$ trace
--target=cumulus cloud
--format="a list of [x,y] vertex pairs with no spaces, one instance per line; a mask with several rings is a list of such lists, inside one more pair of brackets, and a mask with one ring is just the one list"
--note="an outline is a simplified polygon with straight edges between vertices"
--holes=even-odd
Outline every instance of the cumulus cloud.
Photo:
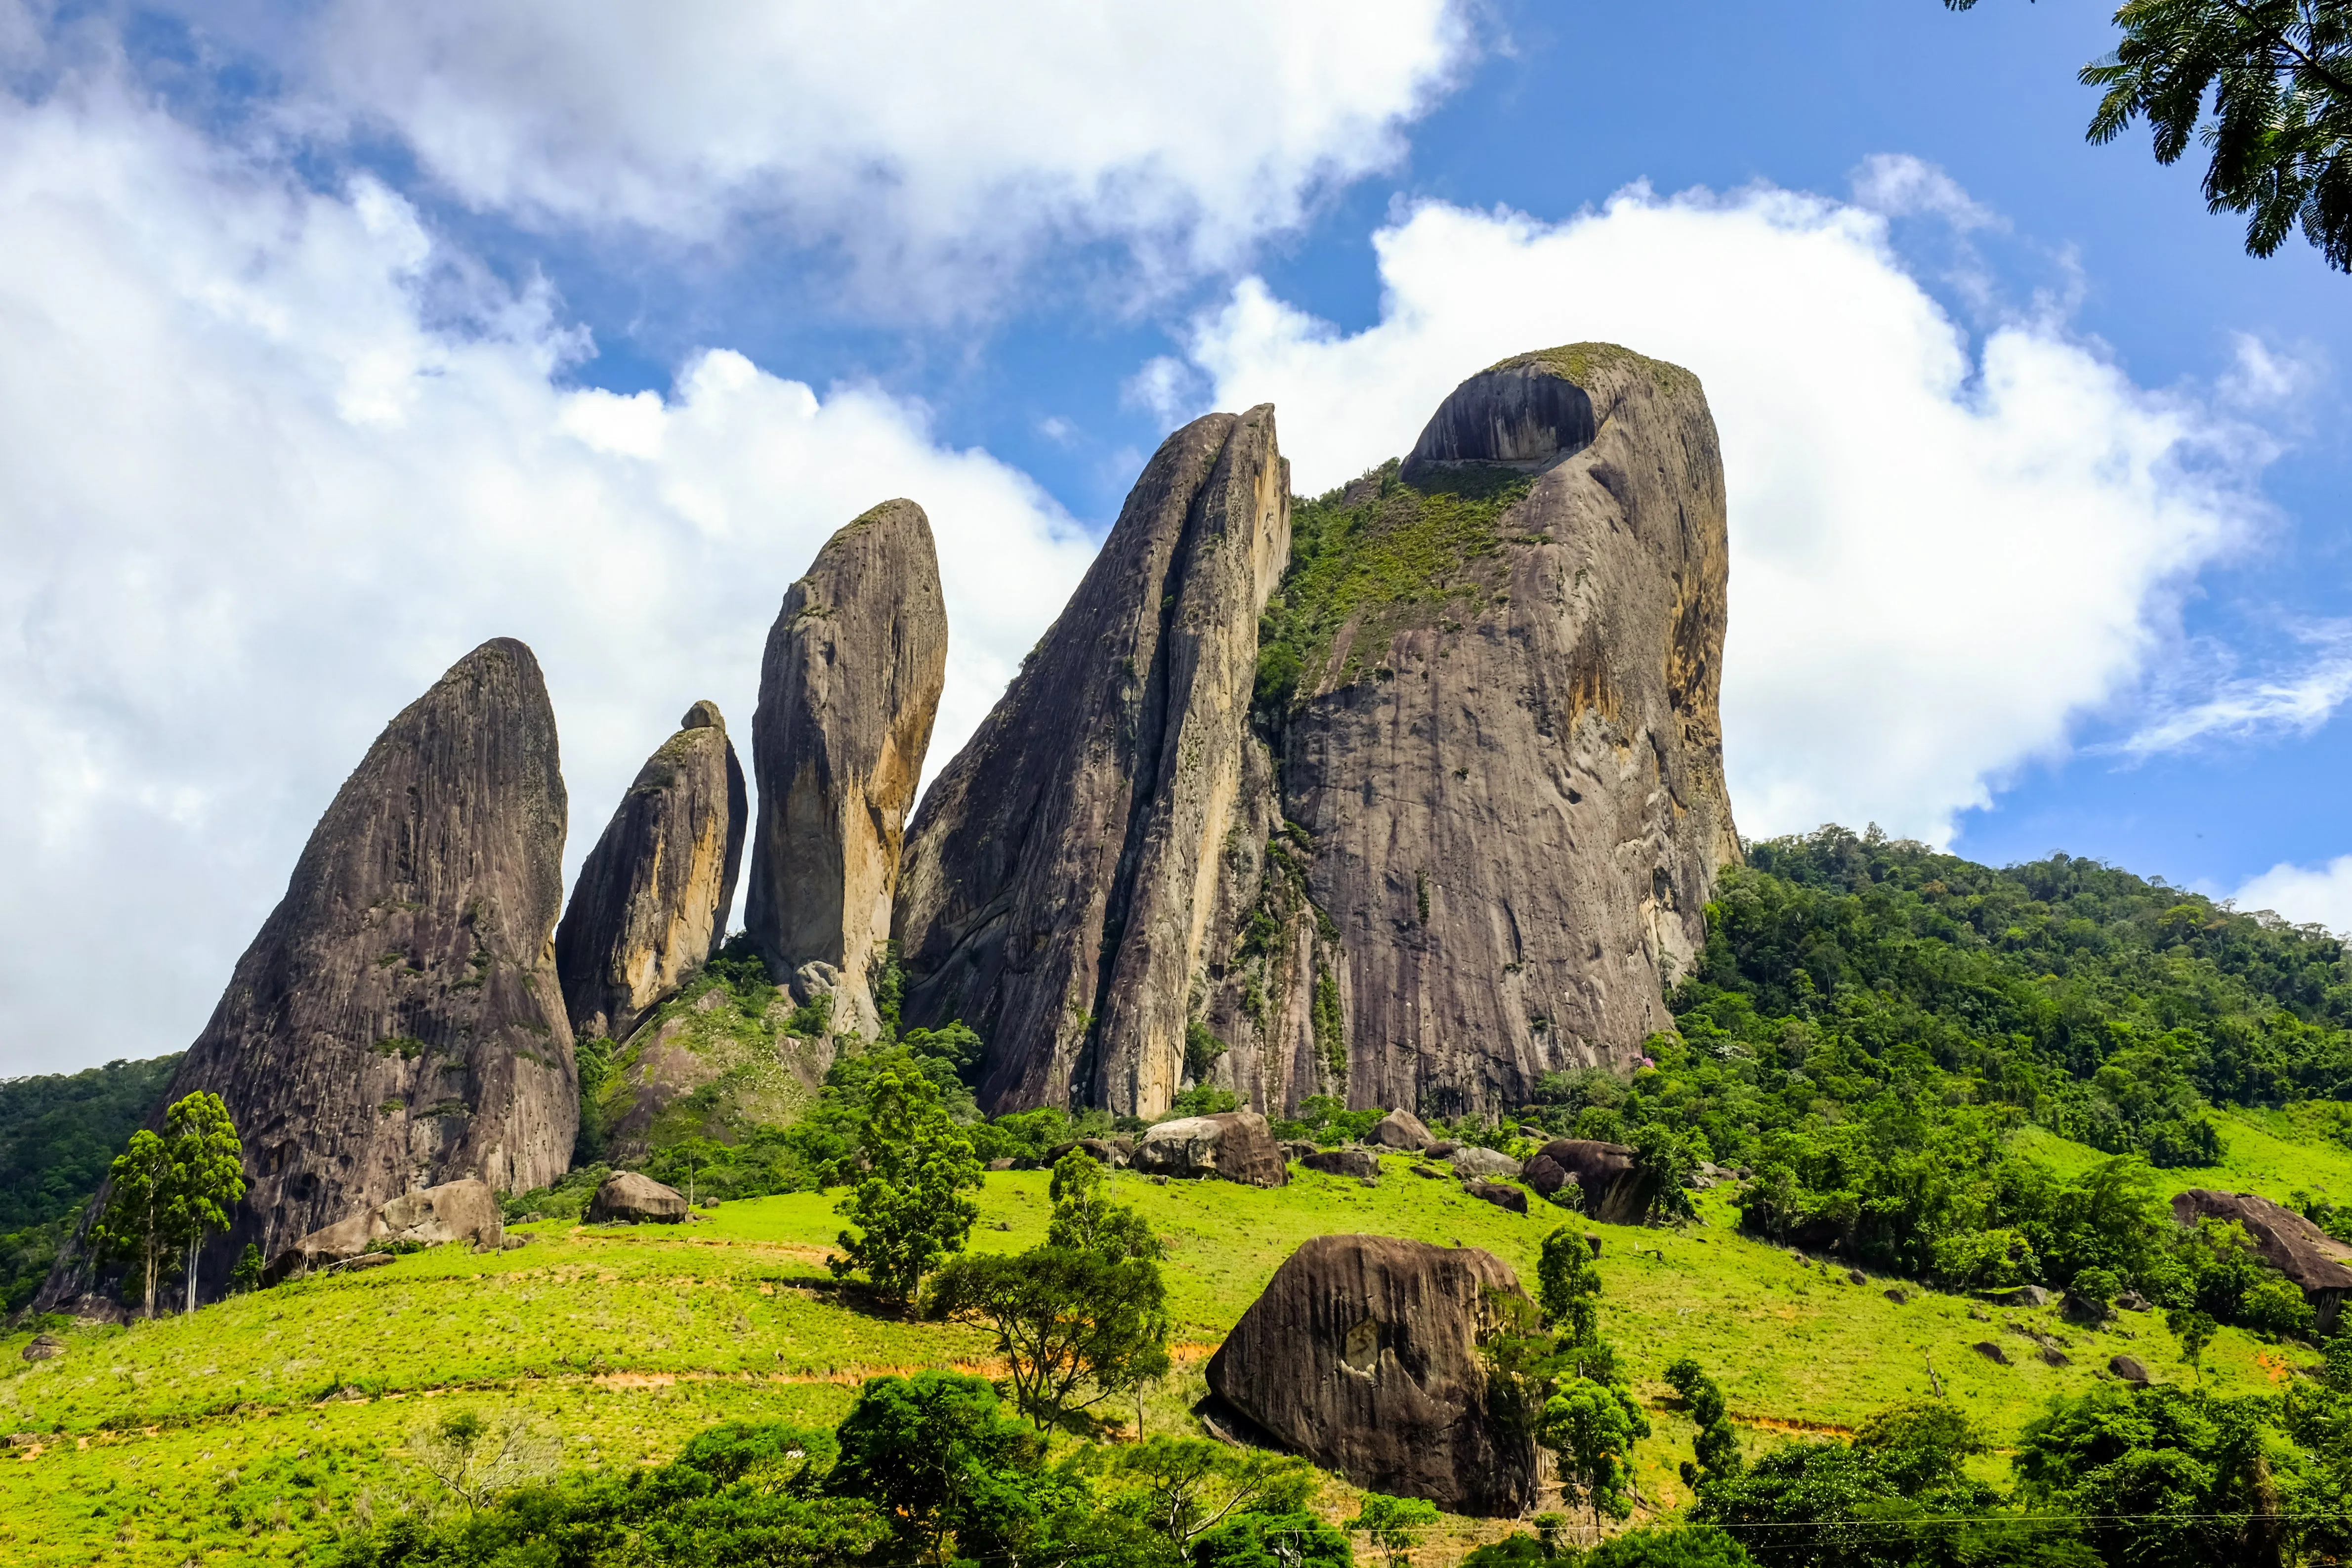
[[2231,900],[2241,910],[2273,911],[2295,923],[2317,924],[2337,933],[2352,933],[2352,855],[2346,855],[2313,868],[2282,862],[2239,887]]
[[[2131,686],[2169,629],[2174,593],[2187,575],[2241,538],[2255,509],[2250,486],[2270,444],[2185,396],[2151,392],[2046,319],[2005,324],[1974,345],[1890,249],[1883,216],[1854,205],[1767,187],[1664,197],[1639,185],[1567,222],[1424,205],[1373,239],[1385,295],[1380,322],[1351,336],[1294,310],[1253,279],[1197,324],[1189,347],[1227,407],[1272,398],[1300,490],[1326,488],[1409,447],[1430,412],[1462,376],[1514,352],[1576,340],[1612,341],[1691,368],[1703,379],[1722,437],[1730,506],[1732,570],[1724,710],[1734,802],[1743,831],[1762,835],[1865,819],[1937,842],[2012,769],[2066,746],[2072,723]],[[1956,198],[1913,174],[1910,186],[1948,207]]]
[[243,162],[100,83],[29,104],[0,97],[0,799],[11,895],[0,915],[0,1075],[179,1048],[194,1035],[327,801],[383,722],[473,644],[497,634],[530,642],[547,671],[562,730],[574,868],[639,763],[696,698],[717,700],[747,748],[761,642],[782,594],[832,529],[890,494],[912,495],[934,520],[953,638],[933,763],[959,746],[1074,584],[1093,547],[1033,482],[984,454],[940,446],[917,408],[856,386],[819,392],[721,350],[696,356],[667,397],[562,389],[557,373],[586,346],[539,290],[497,286],[436,240],[401,197],[369,182],[321,195],[269,165]]
[[743,216],[778,219],[799,242],[835,247],[896,290],[919,273],[927,284],[908,302],[950,308],[1050,240],[1129,245],[1154,269],[1228,263],[1261,235],[1296,224],[1321,191],[1391,164],[1403,150],[1401,130],[1440,95],[1473,51],[1463,0],[1198,0],[1183,5],[1119,6],[1059,0],[981,7],[908,0],[743,0],[661,8],[612,0],[526,0],[492,7],[446,0],[334,0],[313,14],[272,8],[251,41],[275,55],[293,79],[291,121],[331,132],[391,132],[460,201],[545,222],[634,226],[701,242]]

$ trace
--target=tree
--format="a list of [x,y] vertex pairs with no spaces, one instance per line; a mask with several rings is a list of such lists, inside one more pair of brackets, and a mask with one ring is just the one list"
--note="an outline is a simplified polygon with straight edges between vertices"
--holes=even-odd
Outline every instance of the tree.
[[557,1445],[513,1412],[489,1420],[467,1409],[413,1428],[405,1444],[417,1464],[447,1495],[472,1513],[478,1513],[499,1495],[551,1475],[556,1468]]
[[1164,1258],[1166,1250],[1141,1216],[1130,1207],[1110,1204],[1108,1172],[1083,1150],[1072,1150],[1055,1164],[1048,1193],[1054,1205],[1047,1236],[1048,1247],[1100,1253],[1116,1260],[1129,1258],[1155,1260]]
[[1602,1283],[1595,1258],[1583,1237],[1571,1226],[1557,1226],[1541,1243],[1538,1270],[1539,1300],[1547,1323],[1572,1343],[1591,1342],[1598,1337],[1598,1299]]
[[1304,1460],[1255,1449],[1237,1449],[1206,1439],[1161,1434],[1115,1452],[1108,1461],[1113,1477],[1129,1484],[1126,1505],[1160,1536],[1182,1561],[1193,1562],[1195,1546],[1229,1520],[1250,1511],[1274,1517],[1294,1516],[1303,1510],[1313,1473]]
[[1727,1405],[1719,1385],[1692,1358],[1682,1357],[1666,1366],[1664,1378],[1683,1400],[1698,1429],[1695,1442],[1695,1461],[1684,1461],[1679,1470],[1685,1484],[1696,1489],[1706,1483],[1738,1474],[1743,1463],[1738,1440],[1727,1416]]
[[1003,1417],[996,1390],[983,1378],[932,1370],[910,1377],[885,1376],[866,1380],[854,1406],[835,1430],[841,1454],[827,1485],[836,1494],[868,1499],[880,1506],[904,1545],[933,1563],[946,1564],[950,1544],[967,1549],[973,1543],[962,1538],[1003,1532],[1008,1515],[1034,1510],[1021,1479],[1038,1470],[1043,1444],[1021,1424]]
[[257,1244],[248,1243],[231,1274],[232,1288],[241,1293],[248,1293],[259,1288],[266,1269],[266,1265]]
[[1539,1441],[1555,1455],[1564,1491],[1591,1508],[1596,1531],[1602,1514],[1621,1521],[1632,1513],[1632,1451],[1634,1442],[1650,1435],[1650,1426],[1631,1394],[1621,1383],[1603,1383],[1581,1374],[1567,1380],[1545,1405]]
[[174,1172],[169,1148],[160,1136],[142,1128],[131,1134],[125,1152],[114,1159],[109,1172],[107,1203],[92,1236],[93,1252],[102,1260],[120,1260],[131,1264],[143,1280],[143,1314],[153,1318],[159,1276],[173,1249],[171,1221]]
[[2217,1331],[2214,1318],[2192,1308],[2172,1308],[2166,1312],[2166,1325],[2179,1342],[2182,1357],[2189,1363],[2201,1385],[2201,1355]]
[[1411,1550],[1423,1530],[1438,1521],[1440,1512],[1427,1499],[1395,1497],[1369,1492],[1364,1495],[1357,1517],[1349,1522],[1349,1529],[1366,1532],[1374,1545],[1387,1556],[1392,1568],[1408,1568]]
[[164,1139],[173,1168],[165,1219],[173,1239],[184,1248],[185,1310],[195,1310],[199,1256],[207,1233],[228,1227],[228,1207],[241,1200],[247,1188],[242,1176],[242,1145],[225,1104],[217,1095],[199,1090],[173,1104],[165,1114]]
[[960,1194],[981,1185],[981,1169],[971,1145],[941,1107],[940,1089],[917,1066],[883,1070],[871,1083],[861,1142],[869,1163],[868,1174],[835,1211],[863,1227],[862,1235],[844,1230],[837,1238],[843,1253],[828,1260],[836,1278],[862,1268],[879,1290],[908,1299],[940,1258],[961,1250],[978,1215],[977,1206]]
[[1633,1135],[1633,1168],[1642,1180],[1645,1218],[1654,1221],[1685,1221],[1695,1217],[1695,1206],[1685,1182],[1696,1167],[1696,1157],[1685,1139],[1664,1122],[1644,1123]]
[[1047,1245],[1016,1256],[994,1255],[958,1257],[935,1276],[929,1300],[931,1315],[981,1321],[992,1329],[1012,1379],[1016,1405],[1042,1432],[1060,1424],[1066,1416],[1166,1374],[1170,1329],[1164,1285],[1156,1263]]
[[[2105,90],[2086,133],[2094,143],[2109,143],[2143,115],[2150,124],[2156,158],[2168,166],[2182,157],[2194,135],[2211,153],[2202,186],[2210,212],[2250,213],[2245,246],[2252,256],[2273,256],[2298,225],[2333,268],[2352,272],[2352,4],[2345,0],[2126,0],[2114,15],[2122,38],[2113,53],[2081,68],[2079,80]],[[1977,0],[1945,0],[1951,10],[1970,10]]]

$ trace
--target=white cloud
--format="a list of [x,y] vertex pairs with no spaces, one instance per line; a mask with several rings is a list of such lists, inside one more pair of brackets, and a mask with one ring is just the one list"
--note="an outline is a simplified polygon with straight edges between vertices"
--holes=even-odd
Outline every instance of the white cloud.
[[2137,758],[2181,750],[2210,739],[2247,740],[2285,731],[2306,736],[2320,728],[2352,694],[2352,623],[2332,622],[2302,628],[2301,640],[2316,651],[2311,660],[2294,670],[2261,677],[2223,679],[2214,683],[2210,697],[2164,711],[2109,749]]
[[1181,5],[1109,5],[1068,0],[979,7],[925,0],[750,0],[652,7],[619,0],[527,0],[488,7],[457,0],[338,0],[298,29],[275,9],[254,38],[294,72],[298,121],[310,129],[391,131],[463,202],[549,222],[639,226],[693,241],[714,238],[738,216],[775,216],[799,242],[839,247],[910,309],[956,307],[1049,239],[1127,243],[1152,268],[1226,264],[1259,236],[1296,224],[1319,192],[1391,164],[1403,151],[1400,128],[1431,105],[1470,56],[1473,41],[1461,0],[1195,0]]
[[959,746],[1082,571],[1092,545],[1030,480],[983,454],[940,447],[916,409],[866,389],[815,392],[723,351],[695,358],[668,398],[560,389],[551,378],[583,345],[536,291],[499,289],[440,247],[401,198],[372,184],[326,196],[232,156],[104,85],[69,86],[37,106],[0,100],[0,847],[11,894],[0,914],[0,1075],[178,1048],[193,1037],[330,796],[383,722],[467,647],[494,634],[530,642],[548,674],[561,724],[575,868],[636,767],[696,698],[718,700],[747,751],[760,653],[782,594],[829,531],[879,499],[912,495],[932,516],[947,584],[952,654],[933,763]]
[[1856,205],[1891,216],[1929,216],[1941,219],[1961,233],[1981,228],[2007,228],[2005,220],[1976,201],[1943,169],[1910,154],[1879,153],[1867,156],[1854,173],[1853,185]]
[[2246,487],[2270,446],[2187,399],[2149,393],[2058,327],[2039,320],[1993,331],[1973,355],[1964,335],[1890,251],[1883,217],[1852,205],[1769,188],[1664,198],[1640,186],[1556,226],[1516,214],[1424,205],[1374,237],[1385,294],[1380,323],[1349,337],[1286,306],[1253,279],[1196,328],[1191,354],[1214,376],[1219,406],[1274,400],[1299,490],[1311,494],[1409,447],[1433,406],[1465,374],[1513,352],[1575,340],[1613,341],[1689,367],[1702,376],[1721,433],[1731,511],[1732,568],[1724,709],[1734,804],[1744,832],[1766,834],[1876,819],[1892,830],[1941,841],[2011,769],[2065,747],[2071,722],[2133,683],[2169,623],[2172,593],[2188,574],[2234,542],[2254,508]]
[[2271,910],[2297,924],[2318,924],[2336,933],[2352,932],[2352,855],[2347,854],[2315,868],[2283,862],[2245,882],[2230,900],[2242,910]]

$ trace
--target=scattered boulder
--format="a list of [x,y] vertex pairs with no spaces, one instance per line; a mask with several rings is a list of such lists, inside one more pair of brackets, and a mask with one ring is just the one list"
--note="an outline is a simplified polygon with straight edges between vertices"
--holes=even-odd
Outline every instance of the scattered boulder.
[[948,626],[932,533],[921,507],[904,499],[884,501],[836,531],[785,595],[766,643],[752,733],[759,806],[746,910],[746,931],[779,984],[790,984],[800,1001],[831,994],[833,1028],[875,1037],[880,1026],[868,973],[885,957],[900,880],[906,816],[913,805],[946,673]]
[[2040,1359],[2052,1367],[2064,1367],[2072,1364],[2071,1358],[2063,1351],[2053,1346],[2044,1345],[2039,1352]]
[[1857,1286],[1867,1286],[1869,1278],[1858,1269],[1848,1269],[1845,1276],[1849,1283]]
[[1447,1169],[1422,1163],[1417,1163],[1412,1167],[1412,1173],[1421,1178],[1434,1180],[1444,1180],[1453,1173]]
[[2150,1304],[2147,1299],[2135,1290],[2125,1290],[2115,1298],[2113,1304],[2118,1310],[2143,1313],[2150,1310]]
[[35,1362],[62,1358],[66,1354],[68,1346],[64,1341],[51,1334],[44,1333],[37,1335],[24,1347],[21,1355],[25,1361]]
[[688,1217],[688,1200],[676,1190],[635,1172],[614,1172],[604,1179],[592,1199],[585,1216],[589,1223],[678,1223]]
[[2240,1224],[2263,1259],[2298,1287],[2316,1310],[2318,1329],[2324,1333],[2332,1328],[2347,1291],[2352,1291],[2352,1247],[2333,1239],[2304,1215],[2255,1194],[2193,1189],[2174,1195],[2170,1207],[2176,1223],[2189,1227],[2205,1219]]
[[2089,1326],[2095,1326],[2106,1321],[2114,1313],[2108,1305],[2080,1295],[2070,1289],[2062,1293],[2061,1312],[2068,1321]]
[[1359,1147],[1343,1147],[1330,1150],[1318,1150],[1300,1158],[1299,1163],[1303,1168],[1339,1176],[1376,1179],[1380,1172],[1380,1158],[1372,1151]]
[[2040,1308],[2048,1305],[2053,1298],[2052,1292],[2041,1286],[2029,1284],[2003,1289],[1979,1291],[1980,1298],[1992,1304],[2007,1307]]
[[1286,1140],[1280,1142],[1280,1147],[1286,1161],[1295,1162],[1300,1161],[1319,1151],[1319,1145],[1309,1140]]
[[1465,1184],[1464,1190],[1467,1194],[1514,1213],[1524,1215],[1528,1212],[1528,1193],[1520,1186],[1480,1180],[1472,1180]]
[[1630,1146],[1596,1141],[1566,1139],[1549,1142],[1524,1166],[1523,1177],[1541,1196],[1553,1197],[1572,1182],[1580,1191],[1576,1205],[1591,1218],[1606,1223],[1638,1224],[1649,1209],[1647,1185],[1633,1165],[1634,1152]]
[[1450,1140],[1433,1140],[1420,1152],[1427,1158],[1435,1159],[1449,1158],[1463,1146],[1457,1142]]
[[2150,1376],[2146,1366],[2137,1358],[2124,1353],[2110,1357],[2106,1369],[2115,1376],[2130,1384],[2145,1386],[2150,1383]]
[[1387,1148],[1405,1152],[1420,1152],[1427,1150],[1433,1141],[1425,1125],[1411,1112],[1399,1110],[1391,1111],[1373,1126],[1366,1135],[1367,1142]]
[[1900,1287],[1890,1287],[1883,1291],[1885,1298],[1897,1305],[1907,1304],[1911,1297],[1911,1292]]
[[717,707],[704,700],[692,704],[675,732],[643,765],[581,869],[555,934],[556,967],[575,1038],[625,1040],[655,1008],[673,994],[721,945],[733,900],[750,810],[743,773]]
[[[1290,489],[1270,405],[1241,414],[1210,413],[1169,436],[1147,465],[1085,577],[970,742],[933,781],[907,835],[906,868],[895,915],[906,979],[901,1015],[910,1026],[961,1019],[989,1043],[977,1091],[983,1107],[999,1111],[1078,1101],[1150,1119],[1166,1111],[1181,1085],[1195,988],[1204,971],[1222,972],[1260,891],[1265,840],[1281,830],[1266,749],[1250,730],[1261,615],[1289,559]],[[1219,1070],[1245,1100],[1266,1103],[1256,1049],[1239,1041]],[[1234,1024],[1211,1016],[1208,1027],[1234,1040]]]
[[88,1327],[128,1324],[131,1320],[131,1311],[119,1300],[95,1293],[89,1293],[59,1302],[53,1310],[71,1319],[78,1327]]
[[1489,1408],[1486,1369],[1477,1349],[1481,1335],[1500,1325],[1496,1295],[1525,1296],[1511,1270],[1490,1252],[1383,1237],[1340,1235],[1311,1238],[1287,1258],[1209,1362],[1206,1380],[1216,1395],[1276,1441],[1369,1490],[1429,1500],[1450,1512],[1515,1518],[1534,1500],[1537,1458],[1529,1437],[1501,1422]]
[[[414,1189],[474,1177],[496,1190],[522,1191],[553,1183],[568,1167],[577,1131],[578,1097],[572,1034],[552,959],[567,812],[553,712],[536,658],[521,642],[499,637],[473,649],[387,725],[339,790],[305,845],[284,895],[242,956],[211,1017],[181,1062],[163,1102],[203,1090],[221,1095],[245,1142],[247,1186],[226,1232],[201,1253],[198,1299],[217,1297],[247,1244],[270,1249]],[[88,1260],[68,1258],[45,1285],[37,1310],[89,1289]]]
[[1013,1169],[1016,1163],[1012,1157],[998,1157],[988,1162],[985,1168],[990,1172],[1008,1171]]
[[1970,1348],[1977,1353],[1998,1365],[2007,1366],[2012,1364],[2000,1346],[1991,1341],[1976,1342]]
[[1251,1111],[1234,1111],[1203,1117],[1173,1119],[1150,1128],[1136,1149],[1131,1164],[1144,1173],[1191,1178],[1213,1177],[1263,1187],[1286,1185],[1288,1170],[1265,1118]]
[[1457,1173],[1465,1177],[1492,1181],[1501,1179],[1517,1180],[1522,1173],[1522,1163],[1500,1152],[1477,1146],[1460,1146],[1446,1156]]
[[369,1254],[371,1245],[379,1242],[434,1247],[465,1240],[482,1249],[499,1249],[505,1238],[501,1209],[496,1194],[483,1182],[468,1179],[404,1194],[303,1237],[269,1261],[262,1279],[267,1286],[328,1267],[347,1264],[366,1256],[391,1257],[388,1253]]

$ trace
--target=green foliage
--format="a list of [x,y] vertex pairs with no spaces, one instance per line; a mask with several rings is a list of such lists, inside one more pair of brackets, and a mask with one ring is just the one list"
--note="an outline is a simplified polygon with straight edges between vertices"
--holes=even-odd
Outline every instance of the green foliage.
[[1744,1463],[1721,1388],[1695,1360],[1685,1356],[1667,1364],[1664,1379],[1675,1391],[1698,1429],[1695,1442],[1695,1460],[1683,1462],[1679,1471],[1685,1484],[1696,1489],[1707,1482],[1723,1480],[1738,1473]]
[[152,1318],[157,1289],[175,1239],[171,1229],[173,1170],[169,1148],[162,1138],[143,1128],[131,1134],[124,1152],[114,1160],[109,1171],[108,1202],[91,1236],[93,1254],[102,1262],[119,1261],[129,1265],[143,1287],[143,1312]]
[[259,1289],[266,1266],[257,1244],[248,1243],[231,1271],[231,1289],[241,1293]]
[[170,1263],[176,1262],[186,1280],[186,1310],[194,1310],[197,1258],[207,1233],[228,1226],[228,1207],[243,1198],[242,1146],[223,1101],[216,1095],[198,1090],[167,1108],[161,1137],[143,1128],[133,1133],[109,1170],[108,1201],[91,1235],[93,1252],[100,1260],[128,1263],[142,1285],[145,1315],[153,1316],[158,1287]]
[[1348,1523],[1350,1530],[1364,1531],[1394,1568],[1407,1568],[1413,1546],[1426,1528],[1438,1522],[1440,1513],[1433,1503],[1420,1498],[1399,1498],[1369,1491],[1362,1496],[1357,1516]]
[[1591,1248],[1579,1229],[1562,1225],[1547,1235],[1541,1246],[1538,1265],[1538,1300],[1547,1325],[1574,1343],[1591,1342],[1598,1336],[1598,1301],[1603,1282]]
[[0,1082],[0,1316],[19,1310],[37,1292],[82,1208],[107,1175],[110,1161],[164,1094],[181,1059],[177,1055],[134,1062],[120,1060],[74,1074],[30,1077]]
[[529,1216],[571,1221],[579,1220],[612,1167],[600,1163],[573,1168],[553,1184],[504,1196],[501,1203],[503,1223],[509,1226],[522,1222]]
[[859,1142],[868,1173],[837,1210],[862,1230],[842,1232],[837,1241],[842,1254],[830,1261],[836,1276],[862,1269],[879,1291],[902,1298],[913,1297],[921,1279],[944,1257],[961,1251],[979,1210],[961,1194],[982,1184],[981,1166],[968,1142],[944,1110],[939,1086],[919,1069],[887,1068],[871,1082]]
[[1746,1568],[1755,1560],[1733,1535],[1719,1528],[1704,1524],[1636,1529],[1607,1539],[1591,1551],[1577,1557],[1578,1568]]
[[961,1557],[982,1558],[992,1544],[1032,1523],[1037,1508],[1024,1481],[1039,1468],[1043,1444],[1024,1425],[1002,1415],[995,1389],[983,1378],[928,1370],[911,1376],[868,1379],[856,1405],[835,1431],[840,1456],[827,1487],[834,1494],[871,1500],[891,1523],[900,1544],[919,1559],[944,1563],[950,1541]]
[[1200,1536],[1192,1545],[1190,1559],[1192,1568],[1350,1568],[1352,1559],[1347,1537],[1312,1512],[1241,1512]]
[[1635,1439],[1649,1436],[1650,1426],[1630,1390],[1622,1384],[1577,1376],[1565,1381],[1546,1402],[1538,1440],[1555,1454],[1565,1496],[1582,1500],[1598,1517],[1623,1520],[1633,1510],[1631,1451]]
[[1110,1176],[1103,1166],[1082,1150],[1073,1150],[1055,1164],[1047,1194],[1054,1206],[1045,1241],[1048,1247],[1099,1254],[1118,1262],[1129,1259],[1160,1260],[1166,1250],[1141,1215],[1130,1207],[1110,1203]]
[[[1108,1477],[1121,1488],[1110,1506],[1144,1525],[1180,1561],[1258,1568],[1265,1552],[1282,1562],[1281,1550],[1294,1542],[1303,1542],[1301,1563],[1347,1564],[1345,1540],[1333,1552],[1328,1534],[1314,1531],[1300,1521],[1313,1473],[1303,1459],[1256,1449],[1238,1449],[1202,1438],[1157,1434],[1107,1456]],[[1211,1548],[1213,1539],[1224,1537],[1222,1547]],[[1254,1515],[1264,1522],[1244,1524]]]
[[1210,1029],[1204,1020],[1194,1018],[1187,1024],[1184,1066],[1185,1076],[1197,1084],[1203,1081],[1217,1059],[1225,1055],[1229,1048],[1225,1042]]
[[1326,1148],[1361,1139],[1388,1112],[1386,1108],[1370,1107],[1351,1111],[1347,1109],[1344,1100],[1338,1096],[1318,1095],[1303,1098],[1295,1117],[1275,1117],[1270,1123],[1276,1138],[1310,1140]]
[[1171,1102],[1168,1118],[1213,1115],[1240,1109],[1240,1100],[1234,1091],[1208,1085],[1196,1085],[1174,1097]]
[[601,1037],[575,1042],[574,1054],[579,1083],[580,1120],[572,1156],[574,1165],[593,1163],[604,1157],[609,1120],[603,1095],[614,1074],[617,1044],[608,1037]]

